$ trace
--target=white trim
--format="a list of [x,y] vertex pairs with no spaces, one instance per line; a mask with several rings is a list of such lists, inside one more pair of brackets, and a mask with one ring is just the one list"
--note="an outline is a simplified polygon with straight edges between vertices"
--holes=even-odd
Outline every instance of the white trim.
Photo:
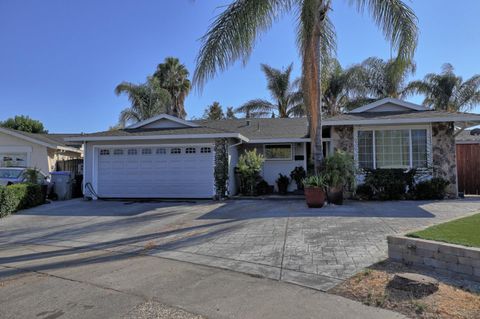
[[75,148],[71,147],[57,146],[57,149],[63,151],[67,151],[74,152],[82,154],[83,152],[82,150]]
[[167,114],[161,114],[156,116],[155,116],[146,120],[138,122],[127,127],[125,128],[129,129],[133,129],[141,127],[149,124],[162,119],[166,119],[186,126],[193,127],[197,127],[201,126],[195,123],[178,118]]
[[350,111],[349,113],[362,113],[388,103],[394,104],[399,106],[418,111],[424,111],[429,110],[429,109],[421,105],[416,104],[401,100],[392,98],[385,98],[378,101],[362,106]]
[[370,125],[375,124],[379,125],[412,124],[428,123],[443,122],[474,122],[468,125],[474,126],[480,124],[480,115],[473,115],[468,116],[462,115],[455,115],[453,114],[449,116],[441,118],[439,117],[431,117],[421,118],[423,117],[404,119],[365,119],[343,120],[336,121],[334,120],[327,120],[323,121],[322,125],[325,126],[357,125]]
[[[289,143],[285,143],[281,144],[263,144],[263,154],[265,158],[265,161],[293,161],[294,157],[293,152],[293,144]],[[266,147],[269,146],[283,146],[285,145],[289,145],[290,147],[290,158],[267,158],[266,153]]]
[[237,138],[246,142],[249,142],[249,139],[238,133],[216,133],[214,134],[187,134],[165,135],[149,135],[141,136],[137,135],[131,136],[94,136],[74,137],[65,139],[68,141],[83,141],[81,142],[90,141],[115,141],[138,140],[158,140],[179,139],[183,139],[222,138]]
[[273,138],[271,139],[251,139],[247,142],[250,143],[254,144],[271,143],[293,143],[310,142],[310,138]]

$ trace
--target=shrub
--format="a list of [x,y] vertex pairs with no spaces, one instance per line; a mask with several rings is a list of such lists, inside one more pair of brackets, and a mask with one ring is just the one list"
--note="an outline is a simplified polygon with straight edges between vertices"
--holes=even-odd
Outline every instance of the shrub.
[[364,184],[372,189],[372,199],[387,200],[397,200],[407,198],[407,191],[414,188],[414,179],[416,172],[414,169],[406,171],[402,169],[378,169],[374,170],[366,170],[366,174]]
[[416,184],[412,192],[415,199],[423,200],[430,199],[443,199],[446,194],[446,187],[450,184],[447,180],[437,177],[430,180],[424,181]]
[[240,156],[237,166],[238,173],[240,174],[241,190],[243,194],[251,195],[255,195],[256,186],[264,162],[264,158],[262,154],[257,153],[255,149],[251,151],[245,151],[245,153]]
[[336,151],[333,155],[329,156],[325,159],[325,165],[324,169],[325,173],[325,177],[327,185],[332,188],[354,187],[355,179],[355,171],[354,160],[352,155],[341,151]]
[[365,200],[370,200],[372,199],[374,194],[372,189],[369,185],[363,184],[361,184],[357,186],[356,191],[356,197],[357,195],[358,199]]
[[290,176],[293,181],[295,181],[298,190],[303,190],[303,178],[304,180],[306,176],[306,172],[305,169],[301,166],[297,166],[291,171]]
[[0,217],[4,217],[13,213],[19,210],[39,205],[44,202],[44,198],[41,185],[35,184],[25,183],[23,184],[15,184],[13,185],[0,187]]

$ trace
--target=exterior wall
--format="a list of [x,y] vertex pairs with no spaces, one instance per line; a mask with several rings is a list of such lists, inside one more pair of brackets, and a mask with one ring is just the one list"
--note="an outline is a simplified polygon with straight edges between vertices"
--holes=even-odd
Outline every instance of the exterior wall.
[[334,152],[339,150],[353,154],[354,150],[354,131],[353,126],[334,126],[331,130],[331,141]]
[[[292,156],[292,160],[265,160],[262,171],[261,175],[269,185],[274,185],[276,191],[278,191],[276,181],[280,174],[287,175],[290,179],[290,173],[295,167],[300,166],[304,167],[305,170],[307,170],[306,147],[306,143],[302,142],[303,143],[268,143],[268,145],[277,144],[291,144],[293,152]],[[239,157],[246,150],[251,150],[256,149],[258,153],[264,154],[264,144],[242,144],[239,148]],[[292,191],[296,190],[296,185],[293,181],[289,186],[288,191]],[[304,159],[296,161],[294,159],[296,155],[304,156]]]
[[449,197],[457,197],[458,193],[457,179],[456,152],[454,132],[454,127],[453,123],[432,123],[432,160],[433,176],[443,178],[449,181],[450,185],[447,188],[447,193]]
[[386,103],[366,111],[367,112],[399,112],[411,111],[411,109],[405,107],[394,103]]
[[[168,144],[172,145],[193,144],[213,144],[216,142],[212,139],[184,139],[180,140],[146,140],[124,141],[109,141],[89,142],[88,141],[84,147],[84,178],[83,182],[85,187],[85,183],[90,183],[94,186],[94,174],[93,170],[95,159],[96,161],[94,150],[96,146],[111,146],[130,145],[134,146],[141,145],[157,145]],[[84,187],[83,187],[85,196],[94,196]]]
[[82,156],[82,154],[74,152],[51,149],[49,148],[47,152],[48,156],[48,159],[49,171],[53,171],[56,169],[56,165],[57,161],[74,159],[83,157]]
[[166,119],[161,119],[143,126],[141,127],[145,129],[158,128],[183,128],[187,127],[183,124],[179,123]]
[[27,165],[30,167],[39,169],[45,173],[50,172],[49,167],[47,151],[47,147],[18,138],[4,133],[0,133],[0,151],[15,148],[23,149],[28,152],[27,159]]

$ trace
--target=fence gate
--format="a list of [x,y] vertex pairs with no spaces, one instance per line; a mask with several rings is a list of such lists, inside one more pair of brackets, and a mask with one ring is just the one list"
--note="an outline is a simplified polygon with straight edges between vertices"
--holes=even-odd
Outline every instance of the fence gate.
[[480,144],[456,144],[457,162],[458,186],[459,192],[463,192],[468,195],[480,195]]

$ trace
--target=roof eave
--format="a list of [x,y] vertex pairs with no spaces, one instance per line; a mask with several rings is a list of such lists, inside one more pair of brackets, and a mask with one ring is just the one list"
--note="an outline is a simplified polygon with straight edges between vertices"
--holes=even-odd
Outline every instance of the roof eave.
[[157,140],[180,139],[188,139],[221,138],[236,138],[245,142],[249,142],[249,139],[242,135],[238,133],[220,133],[216,134],[188,134],[166,135],[151,135],[117,136],[87,136],[67,138],[64,140],[69,141],[78,141],[82,142],[97,141],[113,141],[117,140],[121,141],[128,140]]
[[480,116],[476,117],[461,116],[457,117],[433,118],[424,118],[402,119],[368,119],[346,120],[326,120],[322,122],[322,125],[327,126],[359,125],[370,125],[375,124],[379,125],[402,124],[430,123],[447,122],[458,122],[467,123],[471,126],[474,126],[480,124]]

